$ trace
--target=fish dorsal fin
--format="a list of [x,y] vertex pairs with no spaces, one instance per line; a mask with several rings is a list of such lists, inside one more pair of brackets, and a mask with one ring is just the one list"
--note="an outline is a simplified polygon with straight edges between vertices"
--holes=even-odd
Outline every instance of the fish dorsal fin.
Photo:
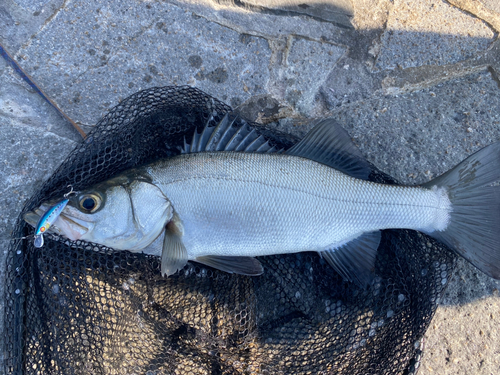
[[214,268],[230,273],[234,273],[242,275],[253,276],[257,276],[263,274],[263,268],[260,262],[256,259],[252,257],[240,256],[203,256],[195,258],[195,261]]
[[356,284],[362,287],[366,287],[370,285],[374,277],[375,260],[377,251],[381,238],[381,231],[366,233],[347,243],[335,249],[331,249],[320,252],[320,254],[343,278]]
[[[195,130],[190,145],[184,140],[184,146],[181,151],[183,153],[209,152],[220,151],[229,151],[252,152],[262,153],[269,152],[277,152],[275,148],[270,146],[266,139],[260,135],[244,121],[236,115],[226,114],[216,126],[209,126],[208,122],[200,134]],[[235,125],[237,119],[241,125]]]
[[188,253],[182,241],[182,228],[173,220],[168,223],[165,229],[161,261],[161,272],[162,276],[169,276],[174,274],[179,270],[180,270],[187,264],[188,258]]
[[285,154],[307,158],[332,167],[353,177],[366,180],[370,173],[371,169],[370,165],[362,155],[358,148],[352,142],[347,132],[332,119],[326,119],[318,121],[315,127],[298,143],[285,152]]

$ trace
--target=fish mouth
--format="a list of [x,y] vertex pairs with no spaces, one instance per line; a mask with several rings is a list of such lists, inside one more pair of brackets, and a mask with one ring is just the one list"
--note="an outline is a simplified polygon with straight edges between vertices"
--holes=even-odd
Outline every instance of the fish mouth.
[[[94,228],[95,223],[91,220],[88,215],[82,213],[73,207],[67,205],[56,220],[49,229],[49,232],[64,236],[73,241],[81,239],[86,234]],[[30,225],[35,228],[36,228],[40,219],[43,215],[52,205],[48,202],[43,204],[38,208],[25,214],[23,218]]]

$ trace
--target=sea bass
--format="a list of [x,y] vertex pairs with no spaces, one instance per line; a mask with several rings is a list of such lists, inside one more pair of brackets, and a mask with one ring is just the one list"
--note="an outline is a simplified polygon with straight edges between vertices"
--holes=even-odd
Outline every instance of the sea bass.
[[[373,279],[375,259],[382,229],[399,228],[418,230],[443,242],[489,276],[500,279],[500,187],[492,184],[500,179],[500,142],[487,146],[438,178],[419,186],[398,186],[374,183],[367,180],[371,169],[344,129],[330,119],[320,121],[304,139],[286,151],[273,149],[264,138],[237,126],[226,116],[216,127],[206,126],[201,134],[195,132],[190,143],[185,143],[180,155],[129,170],[68,198],[69,202],[49,230],[73,240],[83,240],[104,245],[114,249],[153,254],[161,257],[161,272],[165,275],[172,275],[185,266],[188,261],[195,261],[224,271],[247,275],[259,275],[264,271],[256,256],[316,251],[344,278],[364,287]],[[50,206],[49,202],[25,216],[25,220],[33,226]]]

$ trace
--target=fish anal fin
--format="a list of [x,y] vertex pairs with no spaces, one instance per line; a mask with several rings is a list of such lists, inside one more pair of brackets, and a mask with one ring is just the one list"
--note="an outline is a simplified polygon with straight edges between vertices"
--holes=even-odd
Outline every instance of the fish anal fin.
[[169,276],[174,274],[185,266],[188,260],[188,253],[182,241],[182,230],[170,221],[165,230],[165,237],[164,235],[161,263],[161,272],[162,276]]
[[257,276],[263,274],[263,268],[260,262],[256,259],[252,257],[239,256],[202,256],[194,259],[195,261],[216,269],[230,273],[234,273],[242,275],[253,276]]
[[328,249],[319,253],[343,278],[354,283],[359,286],[365,288],[370,285],[375,275],[374,273],[376,253],[381,239],[381,231],[365,233],[351,241],[335,249]]
[[298,143],[285,152],[286,154],[310,159],[334,168],[353,177],[363,179],[367,179],[371,171],[371,166],[362,155],[358,148],[354,145],[348,133],[334,120],[330,118],[316,122],[314,128]]

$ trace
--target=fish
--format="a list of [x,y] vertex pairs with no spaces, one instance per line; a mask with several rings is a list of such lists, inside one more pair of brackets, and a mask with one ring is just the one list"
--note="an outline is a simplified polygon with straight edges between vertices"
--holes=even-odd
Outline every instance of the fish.
[[[184,141],[180,154],[125,171],[107,180],[71,195],[67,205],[49,230],[73,241],[82,240],[100,244],[116,250],[125,250],[161,256],[161,275],[171,276],[192,261],[230,273],[253,276],[261,275],[264,271],[260,261],[255,258],[269,255],[315,251],[345,279],[362,287],[369,287],[375,276],[375,260],[383,229],[410,229],[422,232],[440,241],[489,276],[500,280],[500,186],[493,184],[500,179],[500,141],[478,151],[444,174],[422,185],[408,186],[375,183],[368,180],[372,167],[352,141],[348,133],[332,118],[316,121],[314,128],[298,143],[286,150],[277,150],[262,136],[244,126],[236,126],[234,119],[227,115],[215,126],[206,125],[201,132],[195,131],[190,142]],[[51,206],[49,201],[23,217],[32,225]]]

